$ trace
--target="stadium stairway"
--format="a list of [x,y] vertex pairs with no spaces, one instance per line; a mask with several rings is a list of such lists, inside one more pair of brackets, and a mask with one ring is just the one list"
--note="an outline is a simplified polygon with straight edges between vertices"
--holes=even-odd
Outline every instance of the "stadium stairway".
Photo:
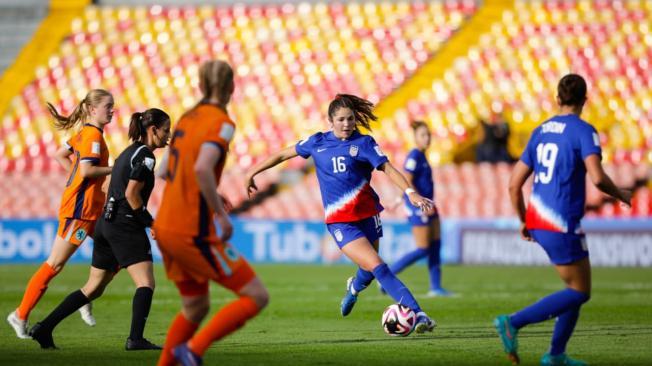
[[50,0],[47,15],[39,25],[32,38],[20,52],[11,66],[6,69],[0,80],[0,116],[4,115],[12,97],[19,95],[22,89],[35,78],[35,71],[37,66],[46,63],[49,58],[59,46],[63,38],[70,33],[70,25],[73,19],[81,14],[86,6],[90,4],[91,0]]
[[[490,30],[494,23],[501,21],[502,14],[505,10],[513,8],[514,0],[488,0],[483,2],[475,13],[423,66],[416,70],[414,74],[393,92],[378,103],[375,112],[381,122],[386,119],[393,119],[397,110],[406,108],[409,100],[415,97],[414,92],[431,86],[432,80],[442,78],[445,71],[452,67],[456,58],[466,55],[470,46],[477,44],[481,36]],[[461,145],[452,152],[451,157],[458,151],[462,150],[467,146]],[[474,142],[467,139],[467,145]]]

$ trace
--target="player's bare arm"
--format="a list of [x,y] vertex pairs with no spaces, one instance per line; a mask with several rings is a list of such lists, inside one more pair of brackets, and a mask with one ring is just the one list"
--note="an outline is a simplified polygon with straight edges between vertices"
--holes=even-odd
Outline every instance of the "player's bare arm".
[[512,205],[519,218],[521,223],[520,232],[523,239],[530,241],[532,241],[532,238],[525,226],[525,219],[526,211],[522,188],[528,177],[532,174],[532,169],[526,164],[519,160],[515,165],[513,169],[509,184],[509,194]]
[[258,174],[279,164],[284,161],[298,156],[294,144],[293,146],[289,146],[275,153],[249,170],[246,175],[245,183],[247,192],[249,197],[258,189],[253,178]]
[[631,202],[632,192],[628,190],[618,188],[613,182],[611,178],[607,175],[602,166],[600,158],[597,154],[591,154],[585,158],[585,165],[590,178],[596,187],[603,192],[615,198],[629,206],[631,206]]
[[64,171],[70,171],[72,164],[71,160],[70,159],[70,155],[72,155],[72,151],[68,148],[66,146],[62,146],[55,152],[54,157],[57,162],[66,170]]
[[143,202],[141,196],[141,192],[145,184],[144,181],[139,181],[130,179],[126,188],[125,193],[125,197],[130,207],[134,210],[142,210]]
[[222,152],[219,148],[211,144],[203,144],[201,148],[194,166],[195,174],[199,188],[210,209],[214,211],[222,231],[221,237],[223,241],[228,240],[232,234],[233,228],[223,203],[217,191],[217,184],[214,173],[214,168],[220,159]]
[[161,160],[160,164],[158,164],[159,168],[155,170],[155,176],[158,178],[165,179],[168,172],[168,170],[169,148],[165,148],[165,149],[161,158]]
[[95,166],[90,162],[86,162],[82,161],[80,165],[80,173],[82,177],[87,178],[96,178],[104,176],[111,174],[112,167]]
[[419,195],[406,179],[390,162],[386,162],[377,168],[386,174],[394,184],[407,194],[410,201],[414,206],[420,207],[422,211],[429,212],[434,206],[433,201],[420,195]]

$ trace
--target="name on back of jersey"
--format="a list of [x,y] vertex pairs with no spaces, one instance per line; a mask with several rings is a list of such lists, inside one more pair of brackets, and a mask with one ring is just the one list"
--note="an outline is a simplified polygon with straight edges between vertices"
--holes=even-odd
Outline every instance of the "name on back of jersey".
[[542,130],[541,129],[542,133],[550,133],[563,134],[564,131],[566,127],[566,124],[564,123],[554,121],[550,121],[545,123],[541,126]]

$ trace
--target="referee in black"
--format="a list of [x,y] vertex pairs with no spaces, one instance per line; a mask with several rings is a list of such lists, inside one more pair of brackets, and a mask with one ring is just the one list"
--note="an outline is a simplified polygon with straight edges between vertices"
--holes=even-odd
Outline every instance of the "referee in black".
[[42,321],[36,324],[30,331],[30,335],[44,348],[56,348],[51,334],[58,323],[85,304],[99,298],[120,268],[126,268],[136,286],[132,304],[132,315],[131,330],[125,346],[126,350],[154,350],[162,348],[143,338],[145,324],[150,310],[155,284],[153,272],[151,245],[145,229],[151,226],[153,220],[146,207],[155,182],[154,170],[155,164],[154,150],[167,145],[170,133],[170,118],[165,112],[154,108],[132,115],[129,128],[129,138],[134,142],[123,151],[115,161],[103,215],[98,220],[93,238],[94,244],[91,269],[87,283],[80,289],[70,294]]

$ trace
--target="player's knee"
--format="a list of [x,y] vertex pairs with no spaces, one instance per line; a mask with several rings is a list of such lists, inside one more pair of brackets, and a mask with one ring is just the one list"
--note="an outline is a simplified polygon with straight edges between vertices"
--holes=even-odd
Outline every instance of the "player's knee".
[[106,287],[106,285],[99,283],[90,283],[92,284],[87,284],[81,289],[85,296],[91,301],[92,301],[100,297],[103,293]]
[[155,289],[155,282],[153,278],[151,279],[147,279],[139,281],[136,281],[136,287],[138,288],[145,287],[150,288],[153,292]]
[[360,266],[362,269],[366,271],[371,272],[380,265],[385,264],[383,261],[379,259],[380,260],[371,260],[365,263],[362,263]]
[[210,305],[207,301],[206,303],[198,303],[191,305],[193,306],[188,306],[184,307],[183,311],[186,318],[192,322],[196,323],[200,323],[204,319],[208,313],[210,309]]
[[66,263],[55,259],[49,259],[45,262],[52,268],[52,270],[58,274],[62,270]]
[[254,301],[260,310],[261,310],[267,306],[269,302],[270,297],[269,293],[265,287],[264,286],[260,286],[260,288],[251,296]]
[[210,302],[207,294],[202,296],[198,296],[186,297],[182,300],[183,302],[183,312],[185,317],[189,320],[193,322],[197,323],[201,322],[208,313],[210,309]]

